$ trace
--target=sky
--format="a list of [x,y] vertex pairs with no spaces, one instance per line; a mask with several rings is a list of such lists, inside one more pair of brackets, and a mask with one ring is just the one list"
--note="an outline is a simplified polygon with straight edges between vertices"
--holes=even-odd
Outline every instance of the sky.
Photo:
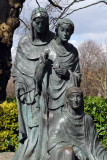
[[[73,45],[77,47],[83,42],[89,40],[94,40],[96,43],[104,45],[106,42],[107,44],[107,6],[103,4],[99,4],[99,5],[94,6],[75,12],[71,15],[66,18],[70,18],[73,22],[75,26],[75,30],[69,41],[70,43],[75,44]],[[25,21],[30,22],[30,16],[33,9],[37,7],[36,0],[26,0],[26,1],[24,4],[20,17],[23,20],[27,20]],[[21,22],[21,26],[14,32],[13,42],[12,53],[12,59],[14,60],[16,50],[18,43],[19,40],[23,33],[25,34],[25,32],[23,30],[23,25]],[[80,7],[84,5],[86,5],[92,2],[93,0],[87,0],[85,2],[81,2],[81,4],[78,4],[73,7],[75,8]],[[41,6],[42,7],[46,6],[46,4],[48,4],[47,0],[39,0],[39,2],[42,1]],[[95,2],[99,0],[94,0],[94,1]],[[69,0],[66,0],[63,2],[67,1]]]
[[77,12],[76,12],[72,15],[70,17],[73,21],[75,25],[75,30],[74,34],[71,39],[72,40],[78,45],[84,41],[88,40],[92,40],[96,41],[96,43],[102,44],[107,43],[107,6],[101,4],[85,9],[81,10]]

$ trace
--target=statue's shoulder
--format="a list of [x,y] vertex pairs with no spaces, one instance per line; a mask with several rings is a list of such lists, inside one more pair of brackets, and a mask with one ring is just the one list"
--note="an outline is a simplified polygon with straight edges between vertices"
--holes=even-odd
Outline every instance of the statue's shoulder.
[[53,38],[48,45],[48,46],[51,51],[51,53],[55,52],[56,55],[56,50],[55,39]]
[[21,52],[19,53],[24,53],[26,55],[29,51],[32,46],[30,40],[29,35],[24,35],[26,36],[22,36],[19,41],[17,51]]
[[73,44],[69,43],[68,44],[68,48],[70,52],[74,53],[75,56],[78,56],[78,50],[77,49]]
[[76,53],[74,54],[78,54],[78,50],[77,49],[73,44],[69,43],[68,42],[68,46],[70,51]]
[[29,41],[29,36],[27,35],[23,36],[22,36],[19,41],[19,44],[17,45],[22,46],[24,47],[27,43],[28,44],[30,40]]
[[52,39],[49,44],[49,46],[53,48],[55,45],[55,39]]
[[91,116],[90,116],[87,114],[85,114],[85,119],[86,123],[87,123],[91,126],[95,125],[94,124],[94,121]]
[[26,57],[26,53],[28,53],[29,49],[30,47],[31,49],[30,39],[29,41],[29,36],[27,35],[23,36],[22,36],[19,41],[17,49],[17,54],[15,54],[19,57],[20,55],[22,57]]

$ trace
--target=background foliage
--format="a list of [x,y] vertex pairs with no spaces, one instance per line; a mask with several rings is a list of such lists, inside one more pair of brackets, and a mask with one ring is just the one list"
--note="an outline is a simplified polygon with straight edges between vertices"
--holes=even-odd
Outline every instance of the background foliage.
[[15,98],[10,98],[12,99],[7,99],[6,101],[1,104],[0,105],[0,151],[12,151],[16,150],[18,141],[18,120],[17,107]]
[[102,143],[102,144],[107,150],[107,98],[91,97],[84,97],[84,103],[85,109],[85,113],[89,114],[93,119],[97,130],[98,136],[100,143]]
[[[0,104],[0,150],[1,152],[6,151],[14,151],[17,149],[18,139],[18,120],[17,107],[15,98],[10,98],[12,99],[7,99],[4,103]],[[107,149],[107,122],[106,124],[107,118],[107,98],[91,97],[84,97],[84,99],[85,113],[89,114],[94,120],[94,124],[95,123],[98,135],[98,137],[103,146]]]

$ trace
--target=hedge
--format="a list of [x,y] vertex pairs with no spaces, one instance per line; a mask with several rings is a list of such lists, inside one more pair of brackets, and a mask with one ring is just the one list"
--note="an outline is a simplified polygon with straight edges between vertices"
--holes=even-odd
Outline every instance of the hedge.
[[[18,139],[18,120],[17,107],[15,98],[10,98],[12,99],[7,99],[6,101],[1,104],[0,105],[0,152],[7,151],[14,151],[17,149]],[[94,120],[94,124],[95,123],[98,135],[98,137],[103,146],[107,149],[107,113],[107,99],[96,97],[84,97],[84,99],[85,113],[89,114]]]
[[0,105],[0,151],[15,151],[17,147],[18,141],[18,120],[17,107],[15,98],[11,98],[13,99],[8,99],[4,102],[1,104]]
[[84,97],[84,104],[85,108],[83,109],[85,109],[85,113],[89,114],[93,119],[97,130],[99,140],[102,145],[107,149],[107,98],[91,97]]

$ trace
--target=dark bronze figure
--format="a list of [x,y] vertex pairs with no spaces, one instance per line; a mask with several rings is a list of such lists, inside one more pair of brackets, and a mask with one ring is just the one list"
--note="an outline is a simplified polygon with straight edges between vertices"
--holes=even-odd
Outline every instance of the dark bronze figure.
[[46,89],[47,81],[46,83],[45,73],[48,55],[47,51],[45,51],[51,39],[53,39],[54,35],[53,33],[49,31],[49,18],[46,10],[42,8],[37,8],[32,12],[31,19],[31,30],[30,34],[21,38],[18,46],[16,58],[13,71],[13,75],[15,82],[15,86],[17,101],[18,108],[19,128],[19,145],[13,160],[22,160],[27,159],[32,160],[36,159],[38,160],[40,157],[42,138],[42,125],[40,125],[42,119],[41,116],[42,109],[39,107],[43,108],[42,103],[44,106],[43,96],[40,96],[42,90],[43,94],[44,93]]
[[48,108],[49,116],[48,121],[49,125],[49,129],[48,131],[50,135],[51,127],[53,127],[56,122],[57,116],[58,118],[59,113],[61,113],[64,106],[65,97],[66,89],[70,87],[71,86],[80,86],[81,78],[80,68],[79,63],[78,51],[77,50],[72,44],[68,43],[68,41],[71,35],[73,34],[74,30],[74,25],[72,21],[68,19],[62,19],[58,21],[55,31],[56,31],[54,40],[51,41],[49,47],[50,52],[49,55],[49,60],[51,60],[51,69],[47,72],[49,72],[49,76],[48,95],[49,99]]
[[64,159],[71,160],[106,160],[107,158],[107,153],[103,147],[99,142],[98,140],[96,131],[93,120],[90,116],[84,113],[83,93],[81,89],[77,87],[72,87],[66,90],[66,102],[62,112],[59,116],[51,131],[50,136],[48,142],[49,148],[48,153],[49,151],[50,156],[49,160],[66,160]]

